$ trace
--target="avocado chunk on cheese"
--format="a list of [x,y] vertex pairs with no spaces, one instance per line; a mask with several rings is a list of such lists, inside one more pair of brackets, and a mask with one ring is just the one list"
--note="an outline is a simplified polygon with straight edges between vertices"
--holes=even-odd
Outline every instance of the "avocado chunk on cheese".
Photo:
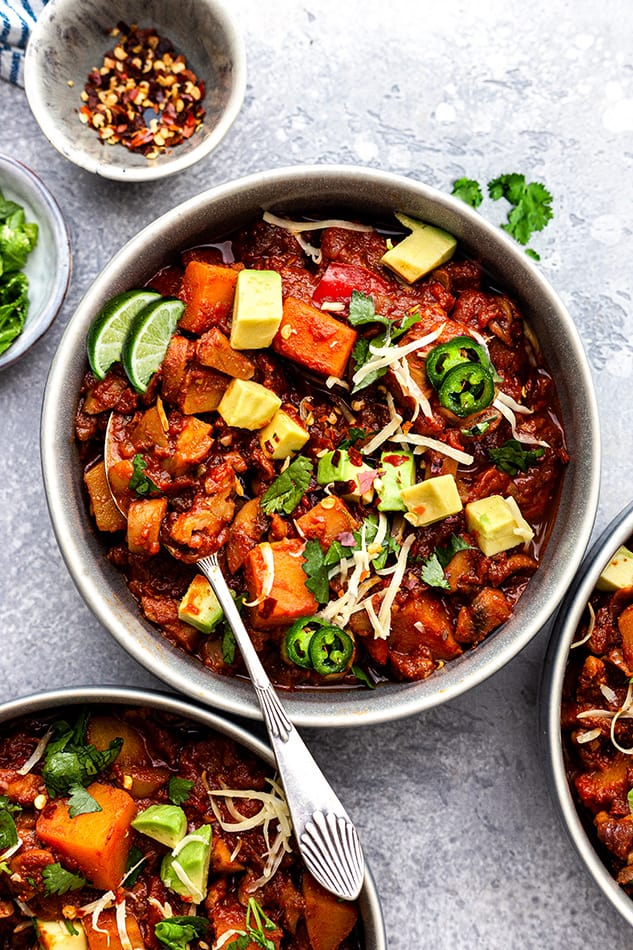
[[46,921],[37,919],[35,923],[39,950],[88,950],[87,938],[82,923],[76,919],[72,921],[72,926],[70,921]]
[[278,272],[269,270],[245,269],[238,273],[235,292],[230,342],[232,347],[237,350],[262,348],[270,346],[282,320],[282,279]]
[[309,432],[284,411],[280,409],[269,423],[260,430],[259,438],[263,451],[271,458],[276,460],[285,459],[301,449],[309,439]]
[[272,420],[281,405],[281,400],[275,393],[258,383],[249,380],[233,379],[227,388],[217,408],[219,414],[227,424],[234,427],[255,430],[260,429]]
[[352,461],[348,451],[344,449],[339,449],[328,452],[319,459],[317,470],[317,482],[321,485],[325,485],[335,482],[349,482],[349,489],[343,497],[353,500],[361,500],[367,503],[371,502],[374,492],[374,483],[377,472],[364,462],[359,465]]
[[396,216],[403,225],[411,230],[410,234],[383,255],[380,261],[410,284],[447,261],[453,256],[457,245],[456,239],[446,231],[397,212]]
[[434,523],[462,510],[462,504],[454,477],[449,474],[430,478],[404,489],[400,493],[407,510],[404,516],[406,520],[416,527],[420,527]]
[[185,836],[173,850],[162,861],[160,876],[165,886],[196,903],[201,903],[206,896],[208,876],[211,856],[211,825],[204,825],[195,831]]
[[530,541],[534,535],[531,527],[523,517],[515,500],[511,497],[504,498],[499,495],[493,495],[466,504],[466,520],[468,531],[474,535],[481,551],[488,557]]
[[376,491],[379,497],[378,510],[383,511],[406,511],[406,505],[402,498],[401,491],[414,485],[415,481],[415,462],[413,454],[409,452],[392,452],[382,452],[379,470],[379,476],[375,482]]
[[162,804],[160,805],[153,805],[141,812],[132,820],[131,825],[136,830],[161,843],[172,849],[185,837],[187,826],[187,820],[183,809],[176,805]]
[[211,633],[222,619],[224,615],[218,600],[208,580],[202,574],[197,574],[194,578],[178,607],[178,615],[179,619],[189,624],[205,634]]
[[613,591],[630,587],[633,587],[633,553],[624,546],[620,546],[605,568],[600,575],[596,584],[597,589],[604,591]]

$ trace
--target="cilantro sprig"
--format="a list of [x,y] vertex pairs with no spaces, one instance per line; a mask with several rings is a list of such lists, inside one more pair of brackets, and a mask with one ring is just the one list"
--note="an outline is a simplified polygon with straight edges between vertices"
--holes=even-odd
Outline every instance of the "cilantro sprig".
[[147,463],[141,454],[136,454],[132,460],[133,466],[133,472],[128,484],[129,489],[141,497],[145,497],[153,493],[161,490],[146,473]]
[[272,483],[261,498],[260,506],[266,514],[281,513],[290,515],[298,505],[309,486],[314,467],[312,462],[304,456],[297,456],[290,464]]
[[22,810],[20,805],[12,802],[7,796],[3,795],[0,798],[0,852],[3,852],[17,844],[18,839],[18,835],[13,815]]
[[188,801],[192,789],[194,785],[194,781],[183,778],[179,776],[172,776],[169,781],[168,786],[168,796],[171,802],[176,805],[181,805]]
[[70,891],[82,888],[86,883],[86,879],[80,875],[72,873],[64,868],[60,863],[53,863],[44,867],[42,871],[42,877],[44,884],[45,893],[48,895],[63,895]]
[[255,898],[249,898],[246,916],[246,930],[235,939],[226,945],[226,950],[248,950],[252,942],[264,950],[275,950],[275,942],[266,936],[266,931],[270,932],[277,929],[276,925],[266,914]]
[[544,449],[540,447],[525,449],[517,439],[509,439],[501,447],[488,449],[488,453],[497,468],[514,478],[519,472],[526,472],[530,466],[536,463],[544,454]]
[[[376,313],[373,298],[358,291],[352,291],[350,303],[348,321],[352,326],[360,326],[368,324],[376,324],[381,325],[385,328],[372,338],[360,337],[353,348],[352,355],[354,366],[355,373],[372,358],[371,344],[379,347],[391,345],[401,337],[416,323],[420,320],[420,315],[416,313],[403,318],[399,321],[394,320]],[[388,367],[382,367],[367,374],[353,389],[354,394],[365,388],[385,375]]]
[[435,549],[431,556],[424,560],[421,571],[421,578],[428,586],[443,589],[450,590],[450,584],[445,574],[445,569],[457,552],[473,548],[462,537],[452,534],[447,545]]
[[209,920],[198,916],[174,916],[170,918],[166,918],[157,923],[154,929],[155,936],[163,945],[171,950],[188,950],[190,942],[205,935],[209,926]]

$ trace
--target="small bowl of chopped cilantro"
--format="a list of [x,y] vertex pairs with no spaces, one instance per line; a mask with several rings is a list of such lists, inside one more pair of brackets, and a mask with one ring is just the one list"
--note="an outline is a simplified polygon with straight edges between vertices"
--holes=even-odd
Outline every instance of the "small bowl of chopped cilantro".
[[134,182],[154,180],[176,173],[209,156],[227,133],[240,111],[246,88],[245,52],[242,36],[221,0],[182,0],[176,17],[173,4],[161,0],[114,0],[106,5],[95,0],[49,0],[32,31],[25,58],[25,90],[30,107],[48,141],[65,157],[85,170],[113,180]]
[[69,283],[71,268],[71,255],[68,229],[55,199],[37,175],[15,159],[0,154],[0,369],[7,367],[23,356],[48,328],[61,308]]

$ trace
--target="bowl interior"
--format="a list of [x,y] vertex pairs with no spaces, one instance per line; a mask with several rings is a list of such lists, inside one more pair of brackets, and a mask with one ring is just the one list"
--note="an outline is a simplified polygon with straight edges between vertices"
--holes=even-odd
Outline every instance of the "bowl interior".
[[[25,88],[29,104],[46,137],[65,157],[88,170],[109,178],[134,181],[148,180],[179,171],[210,152],[225,135],[240,109],[245,89],[245,58],[242,38],[220,0],[181,0],[176,17],[170,0],[112,0],[107,5],[95,0],[49,0],[32,33],[25,57]],[[169,38],[177,51],[185,55],[189,67],[206,84],[205,117],[202,127],[187,140],[151,160],[120,145],[104,146],[96,132],[79,121],[80,96],[90,70],[102,65],[104,54],[115,45],[108,32],[120,22],[155,28],[161,36]]]
[[571,580],[588,541],[596,512],[599,474],[599,432],[594,394],[587,364],[572,321],[548,284],[513,243],[462,203],[406,178],[351,166],[281,169],[220,186],[184,203],[149,226],[116,255],[85,296],[66,331],[53,364],[47,387],[42,420],[42,451],[47,498],[58,541],[76,585],[96,615],[125,648],[156,675],[196,699],[242,715],[260,716],[249,682],[217,676],[176,649],[139,618],[121,575],[109,565],[87,519],[80,468],[73,444],[73,423],[77,395],[85,367],[85,335],[97,309],[113,294],[140,284],[169,259],[174,250],[219,238],[259,216],[265,210],[291,215],[309,211],[329,217],[334,213],[389,220],[395,209],[438,225],[456,236],[467,253],[479,257],[495,276],[503,275],[503,286],[518,302],[534,325],[557,385],[571,460],[566,473],[557,517],[543,562],[509,622],[475,649],[448,664],[426,681],[370,689],[300,690],[284,695],[290,717],[300,725],[337,726],[375,722],[406,716],[454,697],[497,671],[529,641],[550,617]]

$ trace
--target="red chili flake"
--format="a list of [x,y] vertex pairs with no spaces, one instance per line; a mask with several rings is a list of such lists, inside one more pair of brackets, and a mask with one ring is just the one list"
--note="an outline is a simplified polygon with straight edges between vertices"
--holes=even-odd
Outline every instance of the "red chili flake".
[[79,121],[94,128],[103,144],[120,144],[132,151],[140,152],[150,159],[190,138],[201,125],[205,114],[202,104],[205,94],[205,85],[188,67],[184,56],[176,52],[170,40],[157,34],[154,29],[140,29],[134,24],[129,26],[121,21],[110,33],[117,44],[105,54],[102,65],[91,70],[81,96],[82,104],[79,110]]

